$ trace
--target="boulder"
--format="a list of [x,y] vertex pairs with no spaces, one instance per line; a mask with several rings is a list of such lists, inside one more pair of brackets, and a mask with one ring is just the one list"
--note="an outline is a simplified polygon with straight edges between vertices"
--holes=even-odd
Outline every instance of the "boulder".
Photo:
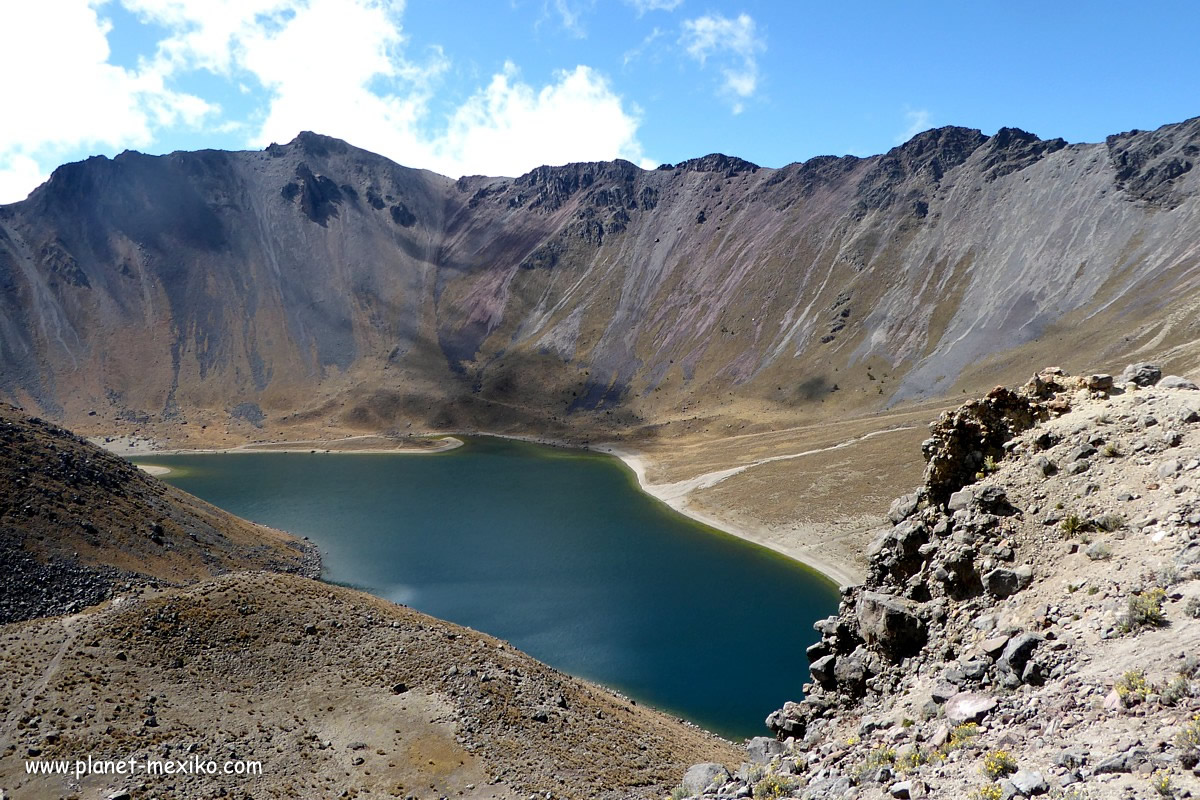
[[682,785],[689,795],[701,795],[704,791],[712,786],[719,779],[722,783],[730,778],[730,773],[723,765],[711,762],[692,765],[685,773]]
[[916,492],[898,497],[894,500],[891,505],[888,512],[888,517],[893,523],[898,524],[914,514],[916,512],[919,502],[919,496]]
[[1041,642],[1043,637],[1029,633],[1022,633],[1012,638],[1005,647],[997,661],[998,668],[1003,672],[1014,673],[1018,675],[1022,674],[1032,654]]
[[826,688],[832,688],[836,685],[835,672],[835,666],[836,656],[831,654],[817,659],[811,663],[810,668],[811,675],[816,682]]
[[1129,773],[1139,766],[1147,762],[1148,758],[1147,750],[1140,748],[1131,748],[1123,752],[1112,756],[1101,761],[1096,765],[1094,770],[1096,774],[1102,774]]
[[965,678],[974,681],[979,681],[983,679],[990,664],[982,658],[975,658],[973,659],[967,659],[960,662],[960,668]]
[[769,763],[773,757],[782,755],[786,752],[786,748],[782,742],[768,737],[753,737],[747,744],[747,757],[750,762],[757,764]]
[[1097,449],[1089,443],[1084,443],[1073,448],[1066,454],[1065,459],[1068,463],[1082,460],[1088,458],[1097,453]]
[[1162,376],[1161,368],[1156,365],[1144,362],[1128,365],[1119,376],[1118,382],[1124,384],[1133,383],[1142,387],[1152,386],[1158,382]]
[[1045,683],[1046,671],[1044,667],[1036,661],[1031,659],[1026,664],[1021,674],[1021,682],[1033,686],[1040,686]]
[[974,692],[960,692],[945,702],[944,709],[946,718],[957,724],[969,722],[981,722],[997,705],[997,700],[991,695]]
[[861,691],[870,672],[867,655],[863,648],[859,647],[849,654],[839,657],[833,665],[833,680],[845,690],[857,694]]
[[1021,795],[1028,797],[1044,794],[1049,791],[1049,786],[1043,775],[1036,771],[1022,769],[1010,776],[1009,780]]
[[934,683],[931,689],[931,699],[936,703],[941,705],[960,692],[959,688],[953,684],[947,681],[939,681]]
[[861,634],[866,641],[895,657],[914,655],[925,645],[927,635],[924,623],[916,613],[916,604],[907,600],[877,592],[864,591],[860,594],[856,608],[856,615]]
[[1165,388],[1177,389],[1198,390],[1200,387],[1192,381],[1175,375],[1169,375],[1164,377],[1158,382],[1158,386]]
[[777,734],[785,737],[789,736],[799,739],[806,733],[806,719],[803,706],[793,701],[786,701],[784,706],[768,715],[765,720],[766,727]]
[[830,654],[830,646],[828,642],[821,640],[811,645],[806,648],[806,655],[810,663]]
[[952,512],[968,508],[974,503],[974,494],[968,487],[951,494],[947,503],[948,510]]
[[1015,569],[1011,569],[1004,567],[997,567],[984,575],[982,579],[985,590],[990,594],[999,598],[1005,598],[1027,587],[1032,580],[1032,570],[1027,567],[1019,567]]
[[981,644],[981,649],[993,660],[999,657],[1011,637],[1002,634],[985,639]]

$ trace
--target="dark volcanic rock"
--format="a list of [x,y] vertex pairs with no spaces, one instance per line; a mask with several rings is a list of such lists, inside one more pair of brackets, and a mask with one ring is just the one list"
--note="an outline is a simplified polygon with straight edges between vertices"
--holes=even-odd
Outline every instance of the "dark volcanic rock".
[[1147,133],[1136,131],[1109,136],[1106,140],[1110,160],[1114,169],[1114,183],[1131,199],[1140,201],[1152,206],[1170,209],[1180,204],[1183,198],[1176,184],[1177,180],[1193,169],[1195,159],[1200,152],[1200,126],[1193,120],[1188,123]]
[[112,455],[58,427],[0,403],[0,566],[0,624],[42,616],[72,613],[106,599],[119,585],[175,583],[190,576],[203,577],[241,568],[297,572],[312,576],[321,574],[317,550],[304,542],[258,527],[220,511],[158,481],[125,460]]
[[886,652],[896,657],[910,655],[920,650],[925,642],[926,633],[923,621],[916,615],[916,605],[903,599],[876,592],[866,591],[859,596],[855,613],[863,636],[868,643],[877,645]]

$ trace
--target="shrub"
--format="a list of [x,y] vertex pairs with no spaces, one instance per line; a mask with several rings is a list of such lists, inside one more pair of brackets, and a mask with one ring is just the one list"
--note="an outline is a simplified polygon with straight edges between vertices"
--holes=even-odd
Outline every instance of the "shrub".
[[981,787],[972,794],[973,800],[1002,800],[1004,794],[1003,787],[998,783],[994,783]]
[[680,785],[671,790],[670,796],[670,800],[685,800],[688,796],[688,791],[681,785]]
[[1189,723],[1185,724],[1175,738],[1175,744],[1179,751],[1179,758],[1183,766],[1188,769],[1193,769],[1200,761],[1200,714],[1196,714]]
[[1087,530],[1087,522],[1075,514],[1069,514],[1064,517],[1060,524],[1061,532],[1068,538],[1073,538]]
[[918,745],[899,754],[894,765],[898,771],[906,773],[914,771],[922,765],[941,762],[944,758],[943,754],[939,751],[922,747]]
[[951,732],[948,740],[946,746],[947,751],[959,748],[971,741],[979,734],[979,726],[975,723],[964,723],[955,727]]
[[996,459],[993,455],[986,456],[980,469],[976,474],[976,479],[981,480],[987,476],[997,471],[999,467]]
[[1162,691],[1161,696],[1162,702],[1166,705],[1173,706],[1190,697],[1192,692],[1192,687],[1189,679],[1186,675],[1180,674],[1173,679]]
[[1101,454],[1108,458],[1115,458],[1123,455],[1119,447],[1116,443],[1110,442],[1101,447]]
[[1018,768],[1017,760],[1007,750],[995,750],[985,755],[983,767],[983,772],[989,779],[996,780],[1016,772]]
[[1162,589],[1166,589],[1178,583],[1180,579],[1180,570],[1173,564],[1169,563],[1160,567],[1156,573],[1155,580],[1156,585]]
[[757,800],[774,800],[788,796],[797,785],[795,780],[789,777],[775,774],[765,777],[754,785],[753,796]]
[[1150,779],[1150,786],[1159,796],[1169,798],[1174,796],[1174,791],[1172,786],[1169,771],[1161,769],[1154,772]]
[[867,777],[870,773],[883,766],[891,767],[895,764],[896,756],[896,751],[892,748],[884,746],[878,746],[871,750],[863,761],[855,770],[855,775],[860,781]]
[[1178,670],[1180,674],[1190,677],[1200,677],[1200,655],[1188,652],[1183,659],[1183,662]]
[[1122,624],[1122,629],[1126,632],[1135,632],[1145,627],[1161,627],[1167,622],[1162,606],[1167,594],[1164,590],[1156,587],[1145,592],[1133,595],[1129,599],[1125,619]]
[[1194,596],[1189,599],[1184,608],[1185,613],[1192,618],[1200,619],[1200,596]]
[[1131,670],[1126,672],[1117,681],[1114,688],[1125,706],[1132,706],[1143,701],[1150,692],[1151,688],[1142,670]]

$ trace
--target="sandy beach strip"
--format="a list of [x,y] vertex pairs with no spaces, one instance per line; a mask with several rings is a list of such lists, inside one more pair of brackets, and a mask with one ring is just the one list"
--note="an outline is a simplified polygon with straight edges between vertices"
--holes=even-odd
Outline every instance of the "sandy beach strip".
[[171,469],[165,466],[149,464],[138,464],[137,466],[142,470],[153,476],[159,477],[172,473]]
[[761,546],[792,559],[816,571],[838,586],[861,584],[862,578],[855,565],[843,563],[798,542],[782,541],[764,526],[751,526],[735,524],[693,507],[688,501],[691,491],[716,483],[727,473],[734,475],[746,467],[735,467],[722,472],[705,474],[693,479],[673,483],[657,484],[648,482],[646,475],[646,463],[644,455],[620,446],[608,444],[592,447],[595,451],[609,454],[621,460],[633,472],[642,491],[659,500],[677,512],[707,526]]

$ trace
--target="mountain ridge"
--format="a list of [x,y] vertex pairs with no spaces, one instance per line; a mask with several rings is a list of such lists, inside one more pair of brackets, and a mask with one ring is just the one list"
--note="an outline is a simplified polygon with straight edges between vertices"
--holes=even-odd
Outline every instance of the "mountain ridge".
[[542,167],[515,178],[450,178],[400,165],[330,137],[309,133],[261,151],[133,154],[63,166],[25,201],[0,210],[0,395],[89,434],[142,435],[181,447],[358,433],[487,430],[575,441],[711,441],[949,404],[955,396],[1018,380],[1045,363],[1098,370],[1152,357],[1180,375],[1197,370],[1200,179],[1191,167],[1200,148],[1200,117],[1151,131],[1118,134],[1101,143],[1071,144],[1004,127],[990,137],[970,128],[933,128],[877,157],[818,157],[772,170],[716,153],[648,171],[620,160]]

